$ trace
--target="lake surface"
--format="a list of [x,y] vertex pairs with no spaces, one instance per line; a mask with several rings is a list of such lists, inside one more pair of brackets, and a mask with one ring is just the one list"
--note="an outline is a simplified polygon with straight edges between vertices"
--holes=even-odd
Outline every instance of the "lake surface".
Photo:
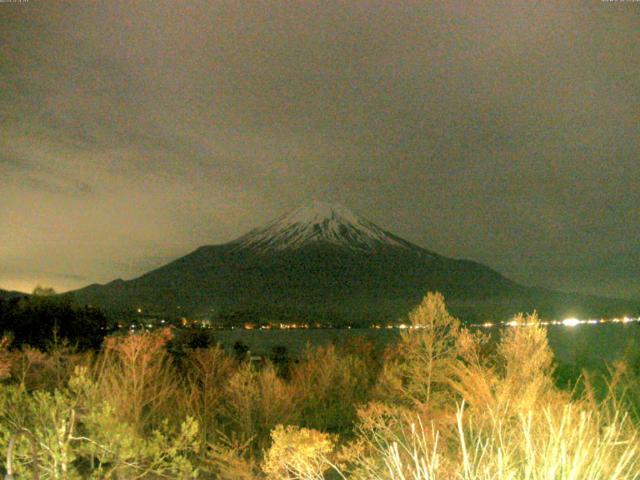
[[[573,327],[558,325],[547,325],[549,343],[558,360],[569,363],[574,363],[578,360],[591,362],[612,361],[620,357],[629,349],[637,352],[640,345],[640,324],[634,322],[626,324],[585,324]],[[240,341],[247,345],[253,354],[262,355],[269,355],[275,346],[284,346],[294,356],[302,352],[307,344],[320,345],[331,343],[338,344],[359,337],[372,341],[377,348],[382,349],[390,342],[397,340],[400,334],[400,329],[353,329],[246,330],[238,329],[212,332],[214,339],[226,348],[231,348],[236,341]],[[481,330],[491,333],[492,337],[499,338],[501,328],[515,328],[513,327],[495,327]]]

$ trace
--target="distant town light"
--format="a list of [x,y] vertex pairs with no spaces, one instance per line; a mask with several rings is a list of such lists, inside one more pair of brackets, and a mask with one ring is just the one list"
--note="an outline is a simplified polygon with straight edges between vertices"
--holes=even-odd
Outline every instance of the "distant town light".
[[575,318],[567,318],[562,321],[562,324],[565,326],[573,327],[580,324],[581,322],[579,319]]

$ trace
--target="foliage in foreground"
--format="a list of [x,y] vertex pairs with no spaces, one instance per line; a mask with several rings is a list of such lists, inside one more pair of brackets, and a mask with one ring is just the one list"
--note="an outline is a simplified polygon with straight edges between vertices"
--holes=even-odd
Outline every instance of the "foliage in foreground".
[[546,336],[535,315],[519,319],[529,326],[506,329],[497,345],[466,329],[447,312],[441,294],[429,294],[410,316],[413,328],[403,332],[399,341],[378,360],[366,344],[309,348],[296,363],[258,365],[227,355],[220,347],[186,349],[178,357],[168,352],[170,330],[108,338],[99,352],[78,353],[63,344],[44,352],[28,347],[11,350],[8,340],[0,341],[0,455],[13,457],[13,465],[4,464],[25,479],[37,472],[41,479],[103,478],[122,479],[138,478],[293,479],[483,480],[496,479],[640,479],[640,445],[637,408],[640,388],[635,363],[617,363],[607,375],[585,374],[570,392],[554,384],[554,361]]

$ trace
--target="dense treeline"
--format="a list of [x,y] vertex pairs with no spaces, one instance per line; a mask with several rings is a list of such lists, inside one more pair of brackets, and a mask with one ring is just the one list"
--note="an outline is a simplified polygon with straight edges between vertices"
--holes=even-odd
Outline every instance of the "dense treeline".
[[12,337],[12,344],[16,347],[26,344],[44,350],[51,342],[66,341],[74,345],[81,350],[100,348],[103,340],[110,330],[110,324],[106,317],[100,310],[87,306],[78,306],[69,295],[55,295],[53,291],[48,289],[36,288],[33,295],[9,298],[4,300],[0,298],[0,332]]
[[530,326],[507,329],[497,344],[462,327],[446,310],[441,295],[429,294],[408,319],[417,328],[403,332],[399,341],[379,357],[364,340],[340,346],[309,347],[298,361],[289,361],[284,352],[276,352],[272,361],[251,363],[240,349],[229,355],[219,347],[195,342],[176,348],[171,330],[107,337],[99,350],[79,352],[65,344],[52,344],[46,352],[26,345],[14,349],[6,338],[0,346],[0,455],[13,458],[18,478],[63,479],[90,478],[133,479],[181,478],[250,479],[421,479],[631,479],[640,476],[637,402],[640,390],[635,366],[621,363],[605,374],[584,373],[570,390],[559,388],[545,331],[534,316],[520,318]]

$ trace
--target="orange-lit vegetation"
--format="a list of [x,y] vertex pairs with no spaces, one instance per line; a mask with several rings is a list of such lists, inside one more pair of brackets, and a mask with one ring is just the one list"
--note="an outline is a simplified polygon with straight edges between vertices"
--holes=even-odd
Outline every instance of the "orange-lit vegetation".
[[498,344],[467,330],[446,311],[442,296],[430,293],[408,318],[416,328],[403,331],[399,342],[378,359],[367,342],[308,348],[297,362],[258,365],[227,354],[220,347],[185,349],[179,356],[167,352],[170,330],[109,337],[99,352],[76,353],[66,345],[52,345],[46,353],[29,347],[11,350],[7,339],[0,341],[0,452],[3,466],[9,452],[17,478],[64,479],[86,478],[141,479],[172,478],[262,479],[321,479],[328,478],[411,480],[444,479],[632,479],[640,476],[640,440],[638,436],[640,385],[633,364],[617,363],[607,375],[584,374],[571,391],[558,388],[554,380],[554,360],[543,328],[534,315],[520,319],[530,326],[505,330]]

